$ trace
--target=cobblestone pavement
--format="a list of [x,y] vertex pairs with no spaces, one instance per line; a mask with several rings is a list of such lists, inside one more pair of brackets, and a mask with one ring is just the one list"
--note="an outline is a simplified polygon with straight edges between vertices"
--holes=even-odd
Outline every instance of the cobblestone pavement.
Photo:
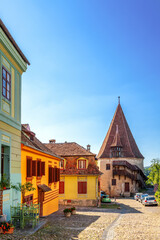
[[76,215],[73,215],[69,218],[65,218],[63,214],[63,209],[61,209],[57,212],[47,217],[48,222],[44,227],[31,236],[27,235],[21,231],[17,231],[12,235],[1,235],[0,239],[33,240],[44,240],[42,239],[49,240],[138,240],[160,240],[160,207],[145,207],[140,203],[132,199],[118,199],[117,201],[120,205],[122,209],[113,209],[91,208],[78,208]]
[[121,199],[117,201],[120,202],[118,203],[124,204],[124,214],[122,213],[120,217],[115,223],[108,231],[107,240],[124,240],[122,239],[129,240],[160,240],[160,207],[153,206],[149,206],[145,207],[141,203],[136,201],[132,199]]

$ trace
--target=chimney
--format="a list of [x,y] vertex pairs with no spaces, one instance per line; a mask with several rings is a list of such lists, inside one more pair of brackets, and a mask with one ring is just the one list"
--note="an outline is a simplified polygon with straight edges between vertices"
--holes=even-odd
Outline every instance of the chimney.
[[53,144],[57,142],[56,141],[55,139],[51,139],[50,141],[49,139],[49,143]]
[[91,145],[88,144],[87,147],[87,151],[91,152],[90,151]]

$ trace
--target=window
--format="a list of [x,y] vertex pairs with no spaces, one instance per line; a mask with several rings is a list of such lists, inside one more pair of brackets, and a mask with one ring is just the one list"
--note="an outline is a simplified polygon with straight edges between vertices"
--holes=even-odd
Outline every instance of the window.
[[24,202],[28,204],[29,205],[31,205],[31,202],[33,205],[33,194],[29,195],[24,197]]
[[37,161],[32,161],[32,176],[37,176]]
[[53,170],[52,172],[53,168],[51,167],[49,167],[49,183],[50,185],[53,181],[53,176],[52,178],[53,174]]
[[59,184],[59,194],[64,194],[64,181],[60,181]]
[[45,175],[45,162],[41,162],[41,175]]
[[86,169],[86,160],[78,160],[78,169]]
[[32,158],[29,158],[28,156],[27,161],[27,178],[32,177]]
[[112,147],[111,150],[111,157],[122,157],[121,148],[122,147]]
[[49,169],[49,184],[51,184],[53,182],[58,182],[60,179],[60,169],[56,167],[54,167],[54,168],[50,166]]
[[64,160],[61,160],[60,163],[60,168],[64,169]]
[[3,67],[2,68],[2,95],[7,99],[10,101],[11,99],[11,76],[9,72]]
[[106,164],[106,170],[110,170],[110,164]]
[[6,146],[2,146],[1,149],[1,174],[2,178],[4,176],[5,179],[10,180],[10,147]]
[[78,182],[78,194],[87,194],[87,182]]
[[112,185],[116,185],[116,179],[112,179]]
[[37,160],[37,177],[41,177],[42,176],[41,171],[41,160]]

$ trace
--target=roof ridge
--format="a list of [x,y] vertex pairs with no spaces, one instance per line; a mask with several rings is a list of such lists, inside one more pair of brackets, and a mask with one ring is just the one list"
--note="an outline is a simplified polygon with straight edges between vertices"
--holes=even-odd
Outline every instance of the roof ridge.
[[120,104],[119,103],[122,114],[122,120],[124,123],[124,127],[127,137],[129,144],[130,149],[134,157],[134,154],[132,150],[132,149],[129,138],[126,127],[126,122],[124,120],[125,117],[122,109]]

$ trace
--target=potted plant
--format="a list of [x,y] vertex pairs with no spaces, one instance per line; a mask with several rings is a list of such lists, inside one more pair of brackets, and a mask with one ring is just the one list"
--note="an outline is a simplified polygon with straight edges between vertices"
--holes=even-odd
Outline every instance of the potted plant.
[[66,208],[63,210],[65,217],[70,217],[71,215],[71,209],[70,208]]
[[5,174],[1,177],[0,185],[0,189],[1,191],[5,190],[10,187],[10,182],[8,178],[7,178]]
[[71,214],[74,215],[76,214],[76,209],[77,208],[73,207],[71,209]]
[[[3,204],[3,191],[10,187],[10,182],[8,178],[7,178],[5,174],[2,176],[1,175],[0,186],[0,196],[1,194],[0,202],[1,207]],[[5,222],[6,220],[6,216],[7,215],[3,214],[3,208],[1,208],[0,211],[0,222]]]
[[1,222],[0,225],[0,233],[4,233],[5,235],[5,233],[9,234],[13,234],[14,230],[14,227],[11,223],[7,222]]

